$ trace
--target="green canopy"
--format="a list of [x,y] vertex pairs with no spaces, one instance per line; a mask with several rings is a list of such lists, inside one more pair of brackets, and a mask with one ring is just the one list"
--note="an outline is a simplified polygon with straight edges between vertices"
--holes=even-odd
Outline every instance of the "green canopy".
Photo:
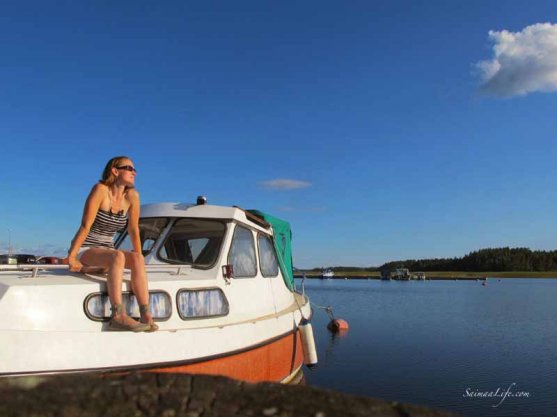
[[293,290],[295,289],[293,273],[292,250],[291,246],[292,234],[289,222],[287,222],[265,213],[257,210],[246,210],[249,212],[261,218],[265,221],[270,224],[273,230],[274,239],[273,239],[275,250],[279,263],[280,268],[286,284],[289,289]]

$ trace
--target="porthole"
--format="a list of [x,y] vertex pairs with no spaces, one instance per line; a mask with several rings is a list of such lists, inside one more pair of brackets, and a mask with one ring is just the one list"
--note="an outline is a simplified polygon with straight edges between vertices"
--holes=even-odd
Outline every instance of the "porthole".
[[[111,315],[111,304],[107,293],[99,293],[90,294],[85,300],[84,305],[85,314],[92,320],[99,321],[106,321],[110,319]],[[149,291],[149,297],[152,316],[155,321],[164,321],[169,319],[172,313],[171,298],[169,294],[163,291]],[[122,301],[125,307],[127,314],[131,317],[136,318],[140,318],[139,306],[135,297],[132,292],[122,292]]]
[[224,316],[229,313],[229,304],[223,292],[220,288],[209,288],[207,289],[180,289],[177,295],[177,304],[179,315],[183,320],[200,318],[204,318]]

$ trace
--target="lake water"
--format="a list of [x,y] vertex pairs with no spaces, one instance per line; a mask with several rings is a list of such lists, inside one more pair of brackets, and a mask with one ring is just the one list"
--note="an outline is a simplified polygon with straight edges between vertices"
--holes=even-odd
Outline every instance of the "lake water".
[[[476,281],[434,281],[320,280],[305,280],[305,289],[314,304],[333,307],[335,317],[346,319],[351,327],[346,335],[334,338],[326,329],[328,318],[324,311],[315,308],[312,322],[320,361],[316,368],[304,371],[308,384],[355,394],[437,407],[466,416],[551,416],[557,414],[557,279],[489,279],[486,286]],[[299,289],[302,280],[295,280]],[[490,393],[492,397],[479,397]],[[508,390],[511,394],[503,397]]]

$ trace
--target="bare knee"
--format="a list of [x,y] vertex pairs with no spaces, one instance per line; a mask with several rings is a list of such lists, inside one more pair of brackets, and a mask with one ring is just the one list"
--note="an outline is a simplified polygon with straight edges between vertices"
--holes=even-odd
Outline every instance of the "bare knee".
[[123,269],[125,265],[125,256],[123,252],[118,250],[115,250],[112,256],[112,267],[119,268]]
[[134,252],[130,252],[128,256],[128,260],[130,269],[135,270],[143,270],[144,268],[144,258],[142,254]]

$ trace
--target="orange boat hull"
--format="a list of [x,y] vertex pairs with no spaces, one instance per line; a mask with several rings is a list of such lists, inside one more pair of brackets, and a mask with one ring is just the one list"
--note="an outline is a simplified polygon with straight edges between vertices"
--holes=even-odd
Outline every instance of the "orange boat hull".
[[303,363],[303,354],[300,333],[297,331],[248,350],[233,354],[195,363],[152,369],[148,371],[159,373],[179,373],[219,375],[250,382],[261,382],[265,381],[278,382],[284,381],[298,372]]

